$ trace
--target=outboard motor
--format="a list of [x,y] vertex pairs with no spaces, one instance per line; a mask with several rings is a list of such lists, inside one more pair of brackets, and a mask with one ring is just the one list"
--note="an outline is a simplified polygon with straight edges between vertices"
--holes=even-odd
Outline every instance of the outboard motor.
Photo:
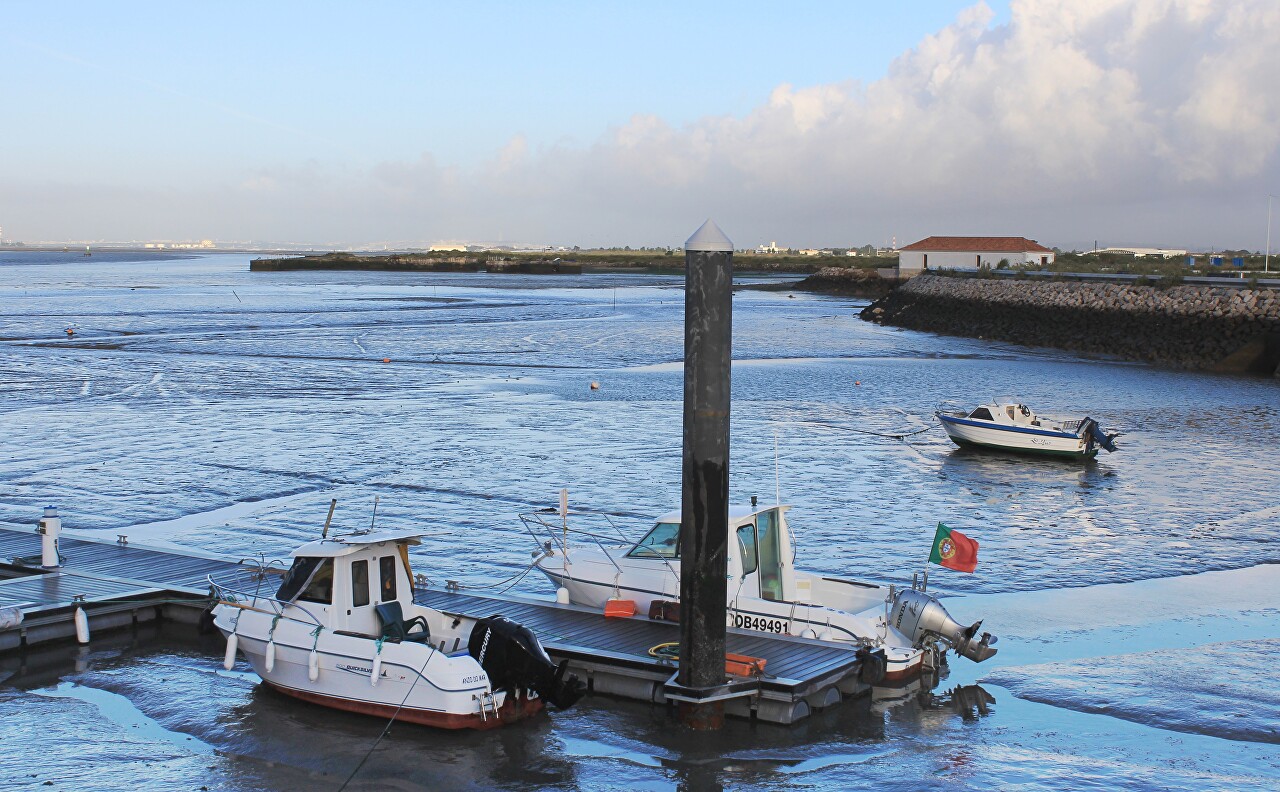
[[1082,428],[1085,435],[1091,438],[1093,442],[1109,452],[1115,452],[1117,448],[1114,443],[1114,439],[1119,436],[1119,433],[1108,434],[1103,432],[1097,421],[1091,418],[1087,417],[1082,421]]
[[549,657],[532,631],[502,616],[495,616],[478,620],[471,634],[467,649],[487,673],[494,688],[515,691],[522,688],[535,690],[540,697],[561,709],[570,707],[586,693],[586,686],[573,674],[566,675],[567,661],[563,661],[558,667]]
[[955,621],[937,599],[931,595],[915,589],[906,589],[897,594],[890,615],[890,624],[911,639],[917,646],[930,635],[935,635],[950,644],[957,653],[977,662],[981,662],[996,654],[997,650],[990,646],[998,640],[989,633],[982,633],[980,640],[975,640],[982,624],[981,620],[968,627]]

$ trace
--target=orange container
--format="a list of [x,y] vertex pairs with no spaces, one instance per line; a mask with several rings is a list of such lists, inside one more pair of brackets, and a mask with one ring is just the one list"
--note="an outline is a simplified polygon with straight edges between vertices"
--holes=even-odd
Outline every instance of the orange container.
[[636,614],[637,610],[635,602],[631,600],[615,599],[610,599],[606,601],[604,612],[605,618],[625,618],[630,617]]
[[733,676],[759,676],[763,674],[767,660],[763,658],[758,658],[739,654],[727,653],[725,663],[726,674]]

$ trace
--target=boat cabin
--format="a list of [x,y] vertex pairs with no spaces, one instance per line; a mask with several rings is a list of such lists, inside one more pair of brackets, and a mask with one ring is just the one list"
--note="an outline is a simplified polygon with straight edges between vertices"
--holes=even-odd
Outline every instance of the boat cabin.
[[988,421],[1008,425],[1041,426],[1040,420],[1026,405],[1011,401],[997,401],[976,408],[967,417],[971,419]]
[[419,544],[420,533],[411,531],[379,531],[330,537],[303,545],[292,553],[293,562],[275,595],[276,600],[303,608],[329,629],[366,635],[380,635],[383,629],[376,610],[381,605],[396,603],[404,613],[411,613],[413,600],[412,572],[408,556],[408,546]]
[[[731,597],[748,596],[777,601],[796,601],[796,581],[792,564],[795,553],[785,513],[792,508],[786,504],[762,508],[748,507],[731,507],[729,511],[729,537],[727,560],[730,593]],[[651,530],[625,554],[625,560],[639,562],[670,562],[679,560],[679,540],[681,513],[677,511],[661,516]]]

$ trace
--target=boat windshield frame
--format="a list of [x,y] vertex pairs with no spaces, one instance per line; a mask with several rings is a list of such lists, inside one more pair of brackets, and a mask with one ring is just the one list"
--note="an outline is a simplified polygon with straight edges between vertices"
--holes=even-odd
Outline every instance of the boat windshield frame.
[[[215,576],[211,574],[206,577],[214,598],[219,602],[254,609],[261,609],[279,617],[319,627],[325,626],[324,622],[304,606],[296,602],[290,602],[262,593],[262,587],[269,577],[275,577],[283,574],[284,570],[271,569],[270,564],[254,567],[242,566],[231,572]],[[241,564],[252,563],[257,559],[242,559]],[[305,615],[306,619],[297,618],[298,613]]]

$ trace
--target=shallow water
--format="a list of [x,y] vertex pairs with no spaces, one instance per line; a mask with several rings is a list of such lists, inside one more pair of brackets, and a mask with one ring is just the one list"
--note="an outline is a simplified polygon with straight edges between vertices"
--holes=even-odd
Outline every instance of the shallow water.
[[[937,689],[890,703],[850,702],[792,729],[732,722],[722,735],[682,735],[662,710],[596,697],[576,709],[493,735],[446,735],[398,725],[348,788],[789,788],[1268,788],[1277,776],[1280,684],[1266,676],[1280,632],[1275,583],[1280,390],[1274,381],[1190,373],[867,325],[856,318],[857,302],[798,293],[739,291],[735,298],[732,498],[775,497],[775,437],[781,499],[792,504],[803,568],[903,582],[920,568],[939,520],[981,541],[979,571],[967,576],[934,568],[930,587],[965,596],[947,603],[961,621],[985,617],[1002,653],[983,667],[959,659]],[[417,551],[416,570],[478,586],[522,571],[533,546],[515,514],[554,503],[562,486],[575,506],[606,511],[629,533],[677,503],[679,488],[682,293],[680,280],[661,276],[512,276],[342,272],[249,274],[246,255],[183,259],[0,253],[0,523],[28,527],[46,504],[57,504],[68,528],[240,555],[281,555],[318,532],[330,498],[339,498],[336,525],[368,526],[376,494],[380,527],[427,527],[438,535]],[[21,736],[0,764],[8,782],[116,788],[336,788],[358,763],[384,724],[294,704],[220,670],[220,649],[165,639],[98,651],[48,664],[47,679],[16,674],[0,692],[0,719]],[[953,448],[930,417],[938,401],[974,402],[1011,392],[1042,412],[1086,412],[1123,435],[1120,452],[1088,464],[965,453]],[[23,781],[31,754],[57,758],[57,772]],[[1216,685],[1213,670],[1226,665],[1252,685]],[[527,576],[515,590],[547,596],[547,582]]]

